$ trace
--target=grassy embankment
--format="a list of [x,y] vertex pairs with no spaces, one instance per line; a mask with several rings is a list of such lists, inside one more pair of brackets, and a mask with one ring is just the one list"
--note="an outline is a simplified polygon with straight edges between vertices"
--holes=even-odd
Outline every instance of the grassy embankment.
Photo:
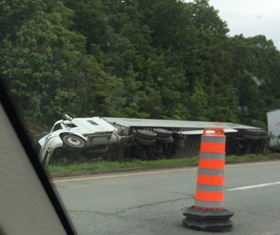
[[[116,171],[123,171],[134,170],[149,169],[164,168],[177,167],[198,166],[198,157],[188,157],[190,158],[172,159],[167,159],[148,161],[140,161],[140,160],[121,162],[117,162],[101,161],[93,163],[89,163],[75,164],[63,166],[55,166],[51,165],[47,167],[47,171],[51,174],[58,175],[56,174],[79,173],[98,173]],[[280,154],[268,154],[264,155],[260,154],[249,154],[251,155],[235,156],[226,156],[226,164],[237,163],[241,163],[263,161],[276,160],[280,160]]]

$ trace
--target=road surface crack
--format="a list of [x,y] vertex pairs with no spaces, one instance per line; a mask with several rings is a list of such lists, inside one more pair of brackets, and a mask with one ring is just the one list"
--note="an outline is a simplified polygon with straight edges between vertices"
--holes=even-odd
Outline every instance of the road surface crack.
[[193,198],[193,194],[188,194],[187,197],[174,199],[170,200],[161,201],[159,202],[149,203],[145,204],[132,207],[126,208],[122,210],[115,213],[113,214],[115,215],[119,215],[126,212],[130,210],[139,209],[147,207],[154,206],[162,204],[166,204],[167,203],[180,201],[185,200],[191,198]]
[[97,211],[89,209],[81,210],[70,210],[72,209],[67,210],[69,214],[70,213],[92,213],[103,216],[118,216],[130,210],[139,209],[147,207],[149,207],[167,203],[181,201],[189,199],[193,199],[193,194],[188,194],[187,197],[180,198],[169,200],[162,201],[140,205],[135,206],[126,208],[115,212],[105,212]]

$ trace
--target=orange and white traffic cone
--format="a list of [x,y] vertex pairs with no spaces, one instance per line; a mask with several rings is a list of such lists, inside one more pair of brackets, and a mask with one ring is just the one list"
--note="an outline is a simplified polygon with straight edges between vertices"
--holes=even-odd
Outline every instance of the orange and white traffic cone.
[[183,208],[183,214],[186,218],[182,221],[185,227],[197,230],[222,232],[232,230],[232,221],[228,220],[233,216],[234,212],[226,210],[223,205],[224,199],[224,193],[223,189],[224,183],[225,148],[225,142],[226,138],[223,129],[204,129],[201,139],[199,158],[199,162],[195,195],[195,201],[192,207]]

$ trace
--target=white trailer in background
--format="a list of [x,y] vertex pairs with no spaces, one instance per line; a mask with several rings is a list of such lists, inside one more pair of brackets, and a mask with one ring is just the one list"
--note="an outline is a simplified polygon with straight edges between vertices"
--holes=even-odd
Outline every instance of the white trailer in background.
[[280,151],[280,109],[279,109],[268,112],[267,113],[268,129],[269,133],[269,148],[273,151]]

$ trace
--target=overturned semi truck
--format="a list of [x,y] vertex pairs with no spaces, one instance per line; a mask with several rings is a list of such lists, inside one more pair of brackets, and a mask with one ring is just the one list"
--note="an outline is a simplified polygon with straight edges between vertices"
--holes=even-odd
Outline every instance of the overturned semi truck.
[[154,160],[162,158],[181,158],[199,155],[200,138],[204,128],[222,128],[227,136],[226,143],[226,154],[239,154],[258,153],[264,150],[268,137],[268,133],[261,128],[231,123],[171,120],[104,117],[96,117],[72,118],[65,114],[63,119],[56,121],[48,134],[42,137],[38,142],[38,151],[41,162],[46,165],[51,164],[66,164],[76,162],[87,162],[99,160],[121,161],[134,159],[149,160]]

